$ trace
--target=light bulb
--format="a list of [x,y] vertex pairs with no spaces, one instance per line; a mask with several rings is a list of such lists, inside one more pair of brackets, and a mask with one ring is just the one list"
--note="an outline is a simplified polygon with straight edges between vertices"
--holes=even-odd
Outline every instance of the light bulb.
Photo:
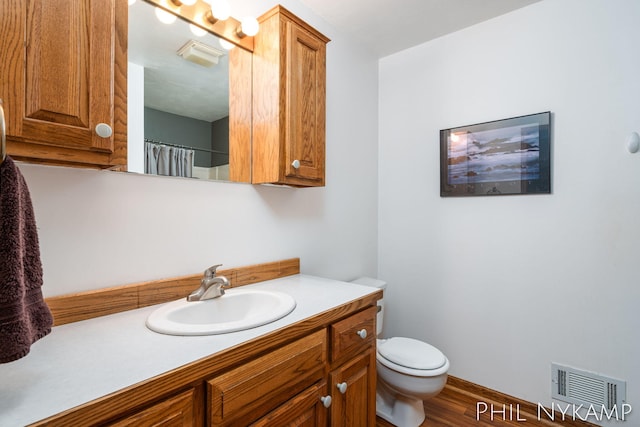
[[189,6],[193,5],[198,1],[196,0],[180,0],[180,2],[184,5]]
[[167,24],[171,24],[175,21],[177,17],[173,14],[166,11],[157,7],[156,6],[155,11],[156,16],[161,23]]
[[259,29],[259,24],[256,18],[252,17],[246,17],[241,20],[240,27],[238,31],[238,36],[242,38],[242,37],[247,36],[254,36],[258,33]]
[[213,16],[216,20],[225,20],[229,18],[231,10],[230,11],[230,6],[227,0],[210,0],[209,2],[211,6],[211,12]]
[[235,46],[236,45],[226,40],[221,38],[220,40],[219,38],[219,42],[221,46],[222,47],[226,50],[230,50],[234,48]]
[[190,32],[191,30],[192,34],[198,37],[201,37],[207,34],[207,31],[198,26],[197,26],[193,24],[189,24]]

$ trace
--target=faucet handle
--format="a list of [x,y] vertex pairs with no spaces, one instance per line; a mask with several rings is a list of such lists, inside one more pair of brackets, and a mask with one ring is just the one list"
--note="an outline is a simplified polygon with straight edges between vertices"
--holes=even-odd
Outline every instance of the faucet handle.
[[205,278],[211,278],[215,277],[216,271],[218,267],[222,266],[222,264],[218,264],[213,266],[212,266],[205,270],[204,275]]

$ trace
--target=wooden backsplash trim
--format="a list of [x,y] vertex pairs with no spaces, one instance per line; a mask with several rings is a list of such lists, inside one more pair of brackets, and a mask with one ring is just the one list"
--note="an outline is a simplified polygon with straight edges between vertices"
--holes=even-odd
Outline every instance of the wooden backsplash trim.
[[[199,286],[204,273],[199,274],[151,281],[84,292],[52,297],[45,299],[54,317],[54,327],[65,324],[171,301],[185,297]],[[284,260],[241,267],[219,270],[218,274],[226,276],[233,287],[241,286],[272,279],[298,274],[300,270],[300,258],[293,258]]]

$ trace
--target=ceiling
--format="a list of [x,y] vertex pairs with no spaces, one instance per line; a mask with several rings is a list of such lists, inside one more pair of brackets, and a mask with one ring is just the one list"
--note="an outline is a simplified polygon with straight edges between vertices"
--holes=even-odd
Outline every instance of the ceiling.
[[299,0],[335,28],[358,39],[380,58],[473,25],[536,2],[541,0]]

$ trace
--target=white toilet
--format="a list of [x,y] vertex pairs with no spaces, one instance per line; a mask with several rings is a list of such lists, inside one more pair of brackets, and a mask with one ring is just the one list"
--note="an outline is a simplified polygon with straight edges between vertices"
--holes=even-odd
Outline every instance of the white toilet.
[[[449,366],[449,362],[442,352],[427,343],[415,339],[402,337],[395,337],[386,339],[377,339],[377,376],[376,411],[377,415],[396,426],[403,427],[417,427],[425,420],[423,401],[438,394],[445,387]],[[385,289],[387,285],[384,281],[367,277],[361,277],[351,282],[357,284]],[[377,336],[381,335],[384,310],[383,298],[378,303],[379,309],[377,320]]]

